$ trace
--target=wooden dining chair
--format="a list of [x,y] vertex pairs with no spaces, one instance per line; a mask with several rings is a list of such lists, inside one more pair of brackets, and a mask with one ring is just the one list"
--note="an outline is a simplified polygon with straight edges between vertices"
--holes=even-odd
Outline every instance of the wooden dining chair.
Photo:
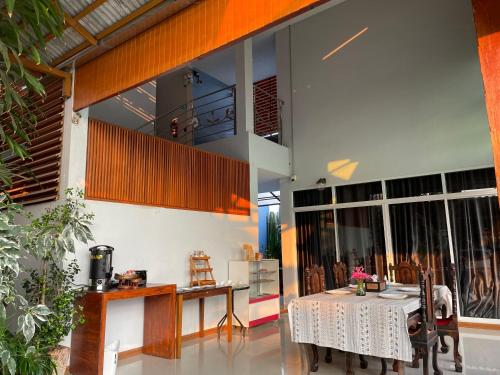
[[418,284],[419,280],[419,267],[412,262],[403,261],[393,266],[391,263],[389,266],[391,281],[404,284]]
[[[323,266],[319,266],[315,264],[311,267],[306,267],[304,271],[305,275],[306,295],[310,295],[324,292],[326,290],[325,277],[325,271]],[[311,344],[312,354],[313,352],[313,357],[310,368],[310,372],[316,372],[320,366],[318,365],[319,359],[318,348],[316,344]],[[330,363],[332,359],[331,354],[331,349],[327,347],[327,353],[324,360]]]
[[[411,343],[415,351],[412,363],[412,367],[419,368],[419,360],[423,358],[423,375],[429,375],[429,357],[432,348],[432,364],[435,375],[442,375],[442,371],[439,369],[437,360],[438,344],[438,337],[436,319],[434,309],[434,298],[432,276],[430,270],[424,271],[419,266],[418,273],[420,292],[420,309],[415,313],[408,317],[407,325]],[[400,361],[394,361],[393,371],[400,373],[404,373],[404,362]],[[382,358],[382,370],[381,375],[386,374],[387,368],[386,360]]]
[[436,319],[434,307],[434,297],[432,275],[430,270],[423,271],[420,266],[418,273],[420,289],[420,302],[421,306],[419,311],[420,317],[417,324],[410,326],[409,330],[412,346],[415,350],[415,353],[412,365],[414,367],[418,367],[418,363],[421,357],[423,360],[423,375],[429,375],[429,358],[432,348],[432,364],[434,371],[434,375],[442,375],[442,371],[439,368],[437,359],[438,347],[438,336]]
[[447,353],[449,349],[445,341],[445,336],[449,336],[453,339],[454,351],[453,353],[456,372],[462,372],[462,358],[459,352],[459,337],[458,322],[457,299],[456,276],[456,266],[452,263],[449,268],[450,274],[452,281],[452,315],[447,318],[447,312],[445,307],[441,308],[441,318],[437,320],[437,330],[441,345],[441,350],[443,353]]
[[338,262],[333,264],[333,277],[334,287],[337,288],[342,288],[348,286],[349,282],[349,277],[347,273],[347,268],[345,263],[341,262]]

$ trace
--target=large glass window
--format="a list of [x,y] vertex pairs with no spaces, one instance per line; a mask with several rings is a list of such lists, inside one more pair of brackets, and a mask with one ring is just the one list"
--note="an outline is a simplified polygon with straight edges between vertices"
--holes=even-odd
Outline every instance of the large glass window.
[[335,233],[335,229],[334,214],[333,210],[327,210],[323,211],[303,212],[296,213],[297,246],[298,260],[298,270],[300,295],[305,295],[305,290],[304,269],[313,265],[322,265],[325,269],[326,283],[327,289],[333,289],[333,276],[332,278],[333,265],[336,260]]
[[448,173],[445,175],[446,179],[447,192],[450,193],[463,192],[480,189],[489,188],[495,188],[496,184],[496,180],[494,168],[481,169],[464,171]]
[[432,175],[415,177],[398,179],[386,181],[387,193],[387,198],[396,198],[413,197],[438,194],[444,193],[443,192],[442,182],[440,173],[435,175]]
[[340,257],[342,262],[346,263],[350,272],[354,266],[363,265],[369,274],[377,274],[382,280],[386,273],[387,266],[386,259],[386,254],[382,208],[381,206],[372,206],[368,207],[361,207],[338,209],[337,214]]
[[485,197],[454,200],[448,201],[453,245],[458,274],[457,280],[459,288],[461,315],[471,317],[500,319],[500,213],[497,197]]
[[447,231],[445,207],[443,201],[432,201],[428,202],[419,202],[389,205],[394,260],[395,264],[404,261],[412,261],[416,264],[421,265],[425,268],[431,268],[434,272],[434,282],[438,284],[446,284],[451,285],[451,280],[445,270],[451,264],[450,259],[448,235]]
[[336,187],[336,197],[337,203],[344,203],[366,201],[374,200],[378,200],[383,198],[382,193],[382,185],[380,181],[375,182],[341,186]]
[[332,195],[332,187],[324,187],[326,188],[318,189],[301,190],[293,192],[294,203],[294,207],[304,207],[308,206],[321,205],[332,204],[333,200]]

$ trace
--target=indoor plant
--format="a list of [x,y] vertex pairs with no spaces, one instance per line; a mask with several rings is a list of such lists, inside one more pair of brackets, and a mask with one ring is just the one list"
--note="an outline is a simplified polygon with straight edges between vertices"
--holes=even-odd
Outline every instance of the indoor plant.
[[[54,373],[55,365],[51,355],[60,351],[59,343],[75,326],[83,321],[80,316],[72,317],[81,310],[74,302],[82,292],[82,288],[74,285],[74,278],[79,269],[75,261],[67,262],[67,256],[75,252],[75,240],[86,242],[93,238],[89,228],[93,215],[85,212],[85,205],[81,202],[82,192],[69,189],[66,193],[66,199],[61,203],[49,209],[38,218],[21,225],[14,223],[14,215],[24,214],[20,206],[10,203],[3,203],[0,212],[0,355],[2,374],[42,375]],[[24,295],[16,288],[15,280],[24,275]],[[16,318],[18,326],[16,332],[11,332],[8,328]],[[26,259],[37,266],[25,269]]]

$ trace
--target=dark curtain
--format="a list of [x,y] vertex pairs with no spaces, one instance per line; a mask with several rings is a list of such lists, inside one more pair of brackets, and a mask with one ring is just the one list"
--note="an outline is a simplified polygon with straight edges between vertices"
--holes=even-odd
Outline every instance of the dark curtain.
[[394,255],[396,264],[402,261],[411,261],[426,268],[430,268],[433,272],[434,276],[434,282],[437,284],[445,284],[451,287],[451,279],[446,271],[451,262],[449,252],[449,244],[446,221],[445,205],[443,201],[431,201],[429,202],[419,202],[390,205],[390,215],[392,239]]
[[457,279],[459,291],[461,315],[471,317],[500,319],[500,212],[497,197],[485,197],[481,198],[472,198],[448,201],[452,233],[452,238],[458,273]]
[[297,246],[298,262],[299,290],[300,295],[305,295],[305,286],[304,269],[314,264],[321,265],[325,268],[326,285],[327,289],[333,289],[332,267],[336,259],[335,238],[335,227],[333,210],[327,210],[325,211],[303,212],[296,213]]
[[386,260],[386,249],[384,235],[383,215],[381,206],[370,206],[368,207],[361,207],[341,209],[337,209],[337,219],[341,262],[342,260],[347,266],[350,273],[355,266],[362,265],[368,274],[377,274],[381,280],[386,274],[387,265]]

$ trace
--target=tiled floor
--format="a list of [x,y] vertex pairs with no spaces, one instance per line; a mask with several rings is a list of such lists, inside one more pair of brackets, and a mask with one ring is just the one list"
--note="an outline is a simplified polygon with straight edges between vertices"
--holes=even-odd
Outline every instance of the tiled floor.
[[[230,346],[223,338],[219,342],[215,335],[184,342],[182,360],[168,360],[147,356],[137,356],[119,362],[117,375],[156,375],[173,374],[224,375],[228,374],[243,375],[262,375],[273,374],[292,375],[307,374],[299,346],[290,341],[287,315],[284,315],[278,324],[269,324],[251,329],[246,338],[237,334],[233,336],[233,342]],[[464,358],[464,374],[475,375],[487,375],[500,374],[500,331],[491,331],[464,329],[461,333],[461,352]],[[321,355],[320,367],[317,374],[344,374],[344,355],[334,350],[334,362],[326,365]],[[356,361],[355,374],[380,374],[380,361],[370,358],[368,370],[361,370]],[[439,354],[441,368],[444,374],[454,374],[452,355]],[[422,370],[407,368],[406,375],[422,374]]]

